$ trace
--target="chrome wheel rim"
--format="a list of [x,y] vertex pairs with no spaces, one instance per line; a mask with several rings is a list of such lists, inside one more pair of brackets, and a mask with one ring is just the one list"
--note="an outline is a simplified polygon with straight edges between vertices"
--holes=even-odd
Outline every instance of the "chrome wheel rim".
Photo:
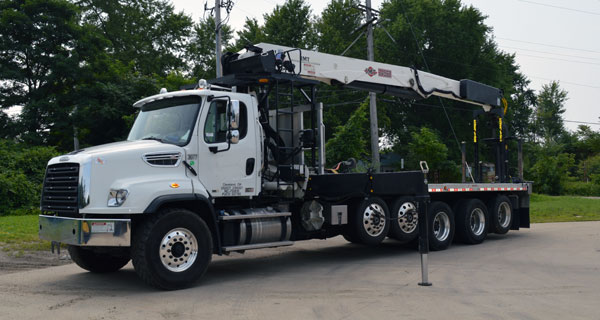
[[473,234],[477,236],[479,236],[484,233],[485,225],[485,215],[482,209],[478,208],[475,208],[475,209],[471,211],[469,219],[470,221],[470,228]]
[[416,230],[418,222],[418,216],[416,208],[413,202],[404,202],[400,207],[398,211],[398,225],[402,231],[408,234],[413,232]]
[[376,203],[372,203],[364,209],[363,216],[363,226],[368,235],[372,237],[376,237],[382,234],[386,223],[386,219],[385,212],[382,206]]
[[188,269],[193,265],[198,253],[198,243],[192,232],[184,228],[175,228],[168,232],[163,238],[160,244],[159,251],[159,257],[164,267],[170,271],[175,272],[182,272]]
[[510,206],[507,202],[502,202],[499,207],[498,210],[498,219],[499,223],[502,228],[506,228],[509,226],[511,219],[512,214]]
[[441,211],[435,214],[433,221],[433,233],[436,239],[441,242],[445,241],[448,237],[450,232],[450,220],[446,212]]

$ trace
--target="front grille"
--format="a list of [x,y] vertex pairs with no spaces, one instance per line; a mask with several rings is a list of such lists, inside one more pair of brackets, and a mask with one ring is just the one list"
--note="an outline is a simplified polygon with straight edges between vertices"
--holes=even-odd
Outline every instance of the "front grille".
[[181,159],[181,153],[176,152],[174,153],[161,153],[147,154],[143,156],[144,161],[149,164],[153,166],[169,167],[178,166]]
[[79,164],[75,163],[61,163],[48,166],[44,182],[42,193],[42,199],[41,203],[42,211],[50,212],[74,214],[78,213],[78,200]]

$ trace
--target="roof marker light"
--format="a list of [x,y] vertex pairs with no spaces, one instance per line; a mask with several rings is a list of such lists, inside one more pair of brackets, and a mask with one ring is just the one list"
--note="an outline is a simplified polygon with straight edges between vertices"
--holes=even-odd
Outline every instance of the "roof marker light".
[[198,88],[199,90],[206,89],[210,89],[210,84],[204,79],[200,79],[198,83]]

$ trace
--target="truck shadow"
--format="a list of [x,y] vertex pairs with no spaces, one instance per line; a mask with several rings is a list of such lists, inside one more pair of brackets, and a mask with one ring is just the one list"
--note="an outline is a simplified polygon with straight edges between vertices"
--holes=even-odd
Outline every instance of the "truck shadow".
[[[288,274],[296,274],[311,269],[321,268],[325,270],[347,267],[354,265],[363,265],[369,263],[380,264],[387,263],[408,266],[412,268],[419,263],[418,251],[414,247],[389,240],[376,247],[368,247],[351,243],[318,248],[311,248],[295,247],[291,249],[280,249],[275,252],[250,256],[249,254],[242,255],[233,253],[231,257],[224,257],[212,262],[203,279],[199,285],[211,285],[231,281],[239,281],[245,278],[263,277],[269,275],[284,276]],[[390,261],[391,256],[396,260],[394,262]]]
[[[229,256],[214,257],[206,273],[198,283],[192,286],[189,290],[200,290],[204,287],[216,287],[229,282],[240,282],[258,278],[296,276],[308,271],[317,269],[325,273],[333,273],[343,268],[364,268],[367,264],[379,265],[388,264],[411,271],[418,272],[420,263],[418,251],[414,245],[402,244],[396,241],[388,239],[376,247],[368,247],[354,244],[334,242],[330,245],[298,242],[297,246],[250,251],[244,254],[233,253]],[[146,285],[138,278],[131,264],[118,272],[106,274],[94,274],[82,270],[76,273],[67,275],[60,281],[49,281],[44,285],[52,287],[56,290],[95,292],[92,295],[120,296],[129,294],[146,293],[154,291],[161,292]],[[498,240],[502,240],[508,243],[528,236],[527,234],[513,233],[508,237],[501,235],[490,235],[484,243],[478,246],[490,245],[495,246]],[[449,250],[462,250],[472,246],[458,243],[454,243]],[[441,251],[433,254],[442,254],[447,251]]]

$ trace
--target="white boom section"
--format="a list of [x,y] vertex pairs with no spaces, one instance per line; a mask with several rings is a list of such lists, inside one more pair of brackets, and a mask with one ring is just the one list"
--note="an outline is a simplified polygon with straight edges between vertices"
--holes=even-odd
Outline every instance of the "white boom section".
[[[290,58],[296,66],[296,72],[300,71],[300,77],[317,80],[331,85],[332,81],[351,86],[358,83],[365,83],[406,89],[416,93],[423,98],[427,98],[432,95],[457,100],[481,106],[488,112],[493,106],[469,100],[462,99],[460,93],[460,81],[455,80],[422,71],[417,72],[411,68],[364,60],[306,50],[301,50],[301,62],[299,61],[300,52],[295,48],[265,43],[260,43],[255,46],[261,48],[264,52],[272,50],[276,52],[290,51]],[[241,56],[245,55],[240,51]]]

